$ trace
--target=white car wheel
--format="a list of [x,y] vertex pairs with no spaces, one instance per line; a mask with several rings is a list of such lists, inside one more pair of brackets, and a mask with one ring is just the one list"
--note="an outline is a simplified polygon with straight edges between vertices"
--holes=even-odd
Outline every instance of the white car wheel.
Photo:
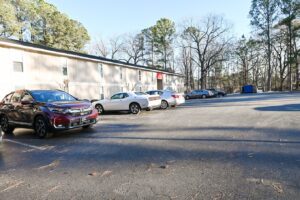
[[140,106],[136,103],[131,103],[133,104],[130,104],[129,108],[131,113],[134,114],[138,114],[141,110]]
[[161,109],[167,109],[168,107],[169,106],[167,101],[163,100],[162,99],[161,105]]
[[99,104],[98,104],[94,107],[97,109],[98,113],[98,114],[102,114],[104,111],[103,106]]

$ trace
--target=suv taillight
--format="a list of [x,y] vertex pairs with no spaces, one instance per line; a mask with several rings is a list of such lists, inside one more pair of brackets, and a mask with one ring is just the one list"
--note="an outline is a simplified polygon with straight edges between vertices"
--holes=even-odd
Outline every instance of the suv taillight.
[[172,95],[173,98],[180,98],[180,95]]

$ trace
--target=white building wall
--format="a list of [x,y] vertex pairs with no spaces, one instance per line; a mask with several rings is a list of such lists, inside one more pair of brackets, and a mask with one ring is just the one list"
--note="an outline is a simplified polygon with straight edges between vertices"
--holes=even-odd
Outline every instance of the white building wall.
[[12,81],[13,73],[13,67],[10,56],[9,49],[0,47],[0,97],[1,99],[7,94],[15,89],[15,86]]
[[[39,49],[33,50],[28,50],[25,48],[16,48],[0,47],[0,99],[10,92],[19,89],[57,89],[64,90],[77,97],[83,99],[93,99],[108,98],[117,92],[128,91],[144,91],[157,89],[157,72],[140,69],[136,69],[129,67],[116,65],[94,60],[75,58],[71,56],[67,55],[56,54],[56,52],[46,53]],[[176,76],[163,74],[163,84],[165,89],[172,89],[181,93],[183,86],[183,78]],[[14,61],[23,62],[23,72],[14,72],[13,67]],[[67,67],[67,75],[63,75],[63,67]],[[139,80],[139,70],[141,74],[141,80]]]

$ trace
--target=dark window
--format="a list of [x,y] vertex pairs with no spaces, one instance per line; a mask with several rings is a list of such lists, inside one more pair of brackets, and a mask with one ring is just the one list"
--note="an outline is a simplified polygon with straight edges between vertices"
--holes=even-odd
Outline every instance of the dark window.
[[142,78],[142,74],[140,70],[138,72],[138,79],[140,82]]
[[123,96],[123,98],[128,98],[130,96],[126,93],[124,93]]
[[20,103],[21,101],[22,93],[20,92],[15,92],[12,97],[11,100],[12,103]]
[[33,99],[31,95],[27,93],[24,93],[24,94],[21,101],[33,101]]
[[47,102],[64,101],[76,101],[76,98],[67,93],[63,91],[49,90],[50,91],[44,90],[35,90],[30,92],[32,96],[36,101],[41,102]]
[[12,95],[14,94],[12,93],[8,95],[1,101],[5,104],[6,104],[10,103]]
[[13,62],[13,71],[16,72],[23,72],[23,63],[21,62]]
[[111,99],[120,99],[124,96],[123,95],[121,92],[120,94],[116,94],[111,97]]
[[63,75],[66,76],[68,75],[68,68],[67,67],[63,67]]
[[120,78],[122,81],[123,77],[123,69],[124,68],[120,67]]

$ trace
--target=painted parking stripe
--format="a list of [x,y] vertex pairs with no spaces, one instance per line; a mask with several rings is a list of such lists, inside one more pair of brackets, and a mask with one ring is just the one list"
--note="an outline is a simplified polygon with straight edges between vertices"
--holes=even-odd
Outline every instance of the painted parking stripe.
[[8,139],[3,139],[3,142],[8,142],[16,144],[27,147],[38,150],[43,151],[47,149],[47,147],[41,147],[33,145],[28,144],[21,142]]

